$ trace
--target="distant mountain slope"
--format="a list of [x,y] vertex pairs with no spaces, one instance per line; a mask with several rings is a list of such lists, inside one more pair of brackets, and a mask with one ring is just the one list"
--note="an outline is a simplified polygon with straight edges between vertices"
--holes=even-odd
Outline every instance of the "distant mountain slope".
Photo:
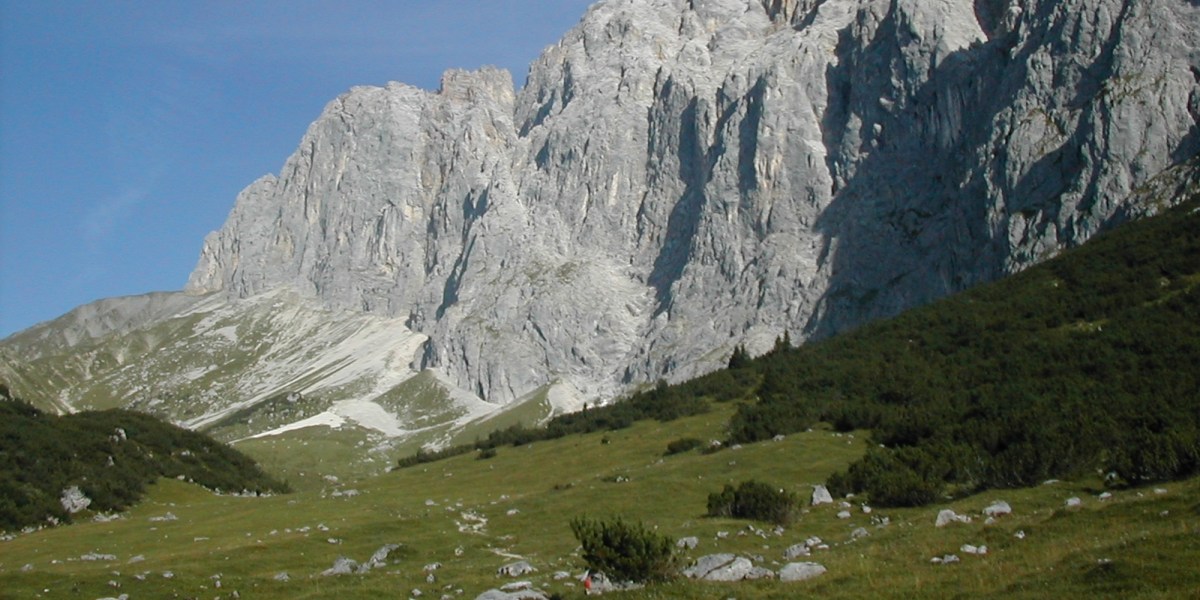
[[81,413],[64,416],[48,415],[18,400],[10,399],[6,388],[0,388],[0,531],[69,520],[75,512],[104,513],[123,510],[141,498],[146,485],[161,477],[189,479],[210,489],[236,493],[262,493],[286,491],[288,486],[263,473],[251,459],[203,435],[170,425],[143,414],[121,410]]

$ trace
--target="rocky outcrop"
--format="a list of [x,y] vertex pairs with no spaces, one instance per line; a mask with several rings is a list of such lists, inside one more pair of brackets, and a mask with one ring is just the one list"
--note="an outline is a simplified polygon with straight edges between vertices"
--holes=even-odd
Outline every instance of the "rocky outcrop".
[[352,90],[327,106],[278,175],[262,178],[242,192],[224,228],[208,237],[187,290],[240,298],[287,286],[328,306],[404,318],[409,328],[429,337],[415,367],[439,367],[454,383],[492,402],[506,402],[557,381],[588,398],[606,398],[638,382],[689,375],[721,365],[737,343],[759,352],[786,330],[798,340],[837,332],[1029,266],[1132,215],[1153,211],[1138,193],[1161,172],[1197,154],[1200,7],[1170,0],[606,0],[593,6],[578,26],[536,60],[521,91],[503,71],[449,72],[436,93],[398,84]]

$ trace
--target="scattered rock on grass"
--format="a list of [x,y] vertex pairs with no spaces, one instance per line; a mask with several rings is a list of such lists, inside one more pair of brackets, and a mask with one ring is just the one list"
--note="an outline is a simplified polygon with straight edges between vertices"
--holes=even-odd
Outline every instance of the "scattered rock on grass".
[[1012,513],[1012,508],[1008,503],[1002,500],[997,500],[983,510],[983,514],[989,517],[999,517],[1009,515]]
[[691,536],[693,537],[688,537],[680,538],[676,543],[677,548],[682,548],[690,550],[694,549],[698,546],[699,540],[697,537]]
[[1070,497],[1065,502],[1065,506],[1068,508],[1073,508],[1081,506],[1082,502],[1079,497]]
[[938,513],[935,523],[936,527],[943,527],[952,523],[970,523],[971,519],[969,516],[956,514],[953,510],[945,509]]
[[484,592],[475,598],[477,600],[547,600],[547,597],[539,591],[531,589],[509,592],[504,591],[497,589],[492,589]]
[[522,560],[507,564],[499,568],[497,572],[498,576],[519,577],[536,571],[536,569],[526,561]]
[[811,503],[814,507],[823,504],[829,504],[833,503],[833,498],[825,485],[816,485],[813,490]]
[[824,574],[827,570],[823,565],[813,562],[800,562],[798,563],[790,563],[784,566],[779,572],[779,580],[785,582],[804,581]]
[[787,548],[784,553],[784,560],[791,560],[803,556],[809,556],[811,553],[809,546],[805,544],[796,544]]
[[335,561],[332,567],[322,572],[321,576],[330,576],[350,574],[356,571],[359,567],[359,563],[350,558],[339,556]]

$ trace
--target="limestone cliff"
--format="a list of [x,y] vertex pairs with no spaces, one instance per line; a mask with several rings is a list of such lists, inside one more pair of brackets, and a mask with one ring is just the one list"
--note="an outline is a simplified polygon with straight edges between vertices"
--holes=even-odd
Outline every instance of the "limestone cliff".
[[786,329],[794,340],[830,334],[1031,265],[1135,213],[1150,211],[1136,192],[1156,175],[1198,153],[1200,6],[1173,0],[604,0],[534,63],[520,91],[503,71],[449,72],[435,93],[398,84],[353,89],[327,106],[278,175],[265,177],[243,190],[224,228],[208,237],[187,290],[240,298],[288,287],[333,309],[400,317],[428,339],[414,366],[436,366],[459,385],[492,402],[507,402],[541,386],[561,381],[590,398],[606,398],[635,383],[687,375],[721,365],[735,343],[761,351]]

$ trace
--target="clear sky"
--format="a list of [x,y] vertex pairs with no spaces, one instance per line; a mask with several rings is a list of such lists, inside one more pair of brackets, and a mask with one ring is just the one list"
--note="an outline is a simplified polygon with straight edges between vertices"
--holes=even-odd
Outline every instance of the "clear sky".
[[239,191],[261,175],[277,172],[326,103],[354,85],[381,85],[394,80],[434,90],[444,69],[495,65],[509,69],[520,86],[533,59],[579,21],[592,0],[381,0],[375,1],[233,0],[170,0],[114,1],[0,0],[0,337],[60,315],[81,304],[108,297],[181,289],[198,257],[205,234],[221,227]]

